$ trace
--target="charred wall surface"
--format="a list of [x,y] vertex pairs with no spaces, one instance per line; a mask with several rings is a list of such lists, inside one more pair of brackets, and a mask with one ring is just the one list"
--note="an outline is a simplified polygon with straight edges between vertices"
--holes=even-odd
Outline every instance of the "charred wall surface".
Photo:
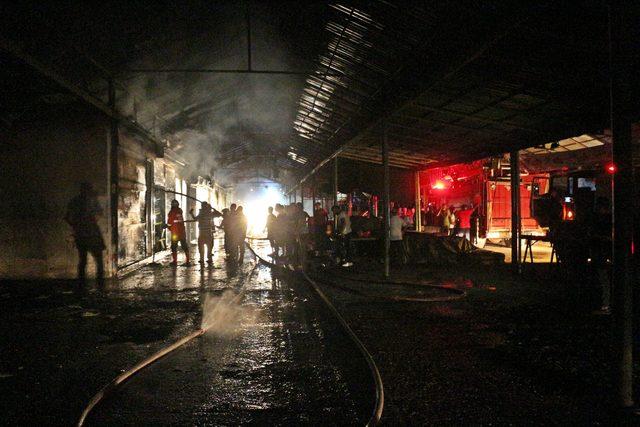
[[[3,255],[0,259],[0,277],[41,278],[59,278],[72,277],[76,275],[77,257],[71,229],[64,219],[69,201],[78,194],[80,183],[85,182],[92,184],[103,212],[98,221],[105,241],[109,242],[109,122],[105,117],[88,108],[76,105],[51,111],[20,129],[15,129],[9,134],[0,135],[0,140],[9,141],[0,158],[0,196],[3,206],[0,210],[0,250]],[[94,266],[90,259],[89,274],[93,272]],[[105,260],[111,255],[107,248]],[[105,263],[109,275],[110,264]]]

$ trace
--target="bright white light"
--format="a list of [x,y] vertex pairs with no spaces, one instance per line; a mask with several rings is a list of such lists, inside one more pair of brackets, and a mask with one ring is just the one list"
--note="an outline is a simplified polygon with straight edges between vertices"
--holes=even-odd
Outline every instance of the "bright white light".
[[254,198],[246,202],[243,209],[248,223],[247,235],[253,237],[266,237],[266,233],[265,229],[268,212],[268,207],[274,207],[278,203],[283,203],[284,201],[283,195],[273,186],[271,186],[257,193]]

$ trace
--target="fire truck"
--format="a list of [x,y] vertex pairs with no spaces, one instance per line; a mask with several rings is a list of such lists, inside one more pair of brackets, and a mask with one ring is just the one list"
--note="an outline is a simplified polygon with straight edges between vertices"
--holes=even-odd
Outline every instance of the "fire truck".
[[[421,190],[424,210],[430,205],[432,210],[445,206],[452,206],[457,209],[463,205],[478,207],[478,221],[476,245],[482,248],[486,241],[499,244],[509,244],[511,236],[511,192],[510,167],[508,158],[498,157],[448,167],[434,168],[421,172]],[[537,167],[536,172],[528,171],[525,165],[521,170],[520,192],[521,208],[521,229],[523,234],[536,235],[546,235],[550,225],[550,202],[557,204],[561,221],[574,221],[587,218],[592,211],[596,197],[601,196],[608,197],[610,193],[610,171],[599,163],[604,164],[601,158],[598,164],[587,167],[579,166],[551,168],[547,171]],[[436,231],[438,224],[427,224],[427,230]]]

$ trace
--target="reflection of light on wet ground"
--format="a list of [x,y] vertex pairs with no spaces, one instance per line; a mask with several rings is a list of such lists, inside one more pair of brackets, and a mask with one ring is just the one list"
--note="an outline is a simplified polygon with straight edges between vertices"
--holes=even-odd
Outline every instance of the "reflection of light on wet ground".
[[[98,408],[100,424],[132,424],[142,416],[146,424],[229,425],[278,423],[282,425],[320,424],[327,419],[341,420],[340,425],[358,417],[357,397],[347,395],[348,382],[360,383],[362,366],[358,361],[355,382],[350,373],[334,365],[333,354],[353,350],[327,347],[333,335],[324,330],[326,319],[319,320],[317,302],[308,295],[308,288],[295,282],[295,276],[274,272],[268,267],[255,264],[251,256],[246,256],[244,265],[232,272],[226,269],[202,269],[198,266],[172,268],[168,266],[146,268],[123,280],[121,292],[129,299],[155,298],[159,294],[174,301],[182,299],[191,302],[191,307],[202,307],[213,302],[213,310],[225,294],[227,310],[219,310],[215,322],[225,324],[223,329],[234,333],[211,333],[191,342],[128,383],[115,398]],[[269,251],[268,242],[257,242],[258,251]],[[200,316],[196,316],[187,328],[200,326]],[[225,266],[224,255],[219,256],[220,265]],[[230,303],[241,291],[243,297]],[[205,316],[212,307],[204,308]]]

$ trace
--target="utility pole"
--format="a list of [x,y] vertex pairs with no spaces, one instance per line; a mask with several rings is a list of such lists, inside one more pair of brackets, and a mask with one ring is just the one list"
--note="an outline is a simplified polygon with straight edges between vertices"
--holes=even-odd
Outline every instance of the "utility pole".
[[633,393],[633,287],[632,274],[634,266],[632,248],[633,241],[634,181],[632,138],[632,126],[631,73],[629,56],[632,51],[631,32],[632,25],[636,25],[634,10],[628,10],[626,2],[613,0],[609,9],[610,97],[613,163],[617,169],[613,176],[613,204],[612,250],[613,256],[613,298],[615,361],[616,368],[615,381],[617,392],[616,400],[619,407],[625,409],[634,406]]
[[118,223],[118,203],[119,181],[119,167],[118,163],[119,143],[119,124],[116,112],[116,97],[115,82],[109,79],[108,90],[108,101],[109,107],[112,113],[110,120],[110,144],[109,157],[110,163],[109,167],[110,185],[110,203],[111,237],[111,266],[113,275],[117,274],[118,262],[119,234]]
[[390,260],[389,256],[390,246],[390,192],[389,159],[389,151],[387,126],[385,122],[383,132],[382,147],[383,169],[384,191],[384,252],[384,277],[387,278],[390,276]]
[[[338,166],[339,158],[337,155],[334,160],[333,169],[333,206],[338,206]],[[337,215],[333,214],[334,220],[334,231],[337,230]]]
[[416,216],[415,221],[416,231],[420,232],[422,229],[421,205],[421,194],[420,171],[415,171],[415,202]]
[[520,199],[520,176],[519,153],[516,149],[510,153],[511,196],[511,262],[514,273],[519,274],[520,272],[520,227],[521,218]]

